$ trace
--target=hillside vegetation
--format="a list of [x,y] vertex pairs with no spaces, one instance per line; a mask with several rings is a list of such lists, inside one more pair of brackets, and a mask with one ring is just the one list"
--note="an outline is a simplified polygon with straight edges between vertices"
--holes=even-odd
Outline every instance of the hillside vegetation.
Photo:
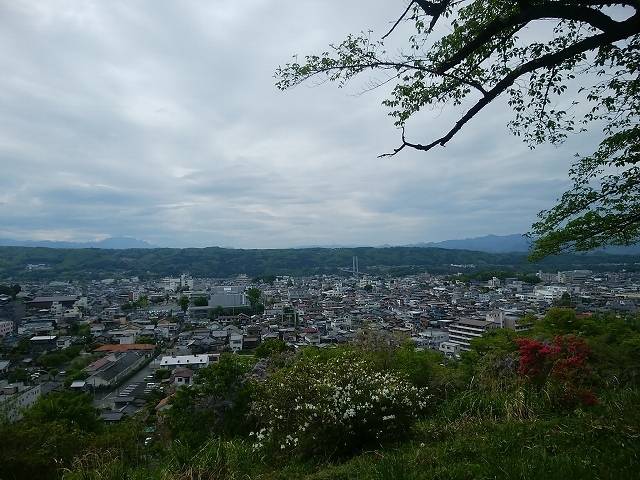
[[[91,279],[115,276],[155,276],[174,275],[189,271],[194,276],[215,277],[228,277],[240,272],[253,276],[284,275],[302,275],[334,273],[352,266],[352,256],[358,256],[361,270],[374,273],[405,274],[428,270],[434,273],[452,273],[461,269],[451,265],[475,265],[464,270],[516,270],[520,272],[534,272],[540,269],[551,271],[586,268],[596,270],[611,271],[618,268],[635,269],[640,265],[640,257],[624,255],[564,255],[552,257],[533,264],[528,262],[525,253],[490,253],[434,248],[400,247],[378,248],[369,247],[328,249],[324,248],[259,250],[226,249],[217,247],[193,249],[140,249],[118,250],[94,249],[61,249],[14,247],[0,247],[0,278],[33,279]],[[27,264],[44,264],[46,269],[26,270]]]

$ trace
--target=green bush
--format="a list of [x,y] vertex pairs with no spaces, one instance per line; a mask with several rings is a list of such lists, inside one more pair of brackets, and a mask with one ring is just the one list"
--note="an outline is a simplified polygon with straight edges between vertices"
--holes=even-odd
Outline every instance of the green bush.
[[250,400],[250,383],[244,380],[255,364],[254,358],[226,353],[221,356],[219,362],[198,370],[194,385],[190,388],[178,389],[171,402],[171,407],[166,415],[166,423],[173,438],[191,446],[201,444],[213,436],[230,436],[249,432],[247,420],[248,407]]
[[265,358],[270,356],[275,353],[280,353],[287,350],[287,346],[285,342],[281,340],[277,339],[268,339],[263,342],[256,348],[254,353],[256,357],[261,358]]

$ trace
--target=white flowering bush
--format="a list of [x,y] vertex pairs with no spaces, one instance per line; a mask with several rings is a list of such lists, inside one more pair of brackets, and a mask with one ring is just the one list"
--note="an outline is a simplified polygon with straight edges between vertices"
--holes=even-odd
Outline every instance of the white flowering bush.
[[251,434],[254,441],[254,449],[275,449],[284,453],[307,454],[347,454],[369,446],[374,446],[387,441],[400,439],[408,433],[416,418],[425,411],[429,397],[426,390],[417,388],[399,373],[379,371],[371,361],[360,358],[355,352],[344,351],[331,358],[300,358],[292,366],[278,370],[259,385],[251,407],[251,412],[259,429]]

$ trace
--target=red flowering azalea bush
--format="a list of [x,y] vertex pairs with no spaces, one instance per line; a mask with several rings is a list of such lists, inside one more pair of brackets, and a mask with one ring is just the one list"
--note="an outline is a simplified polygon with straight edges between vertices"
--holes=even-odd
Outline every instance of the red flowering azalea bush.
[[592,374],[588,361],[591,352],[590,348],[584,339],[571,335],[556,336],[551,343],[528,338],[522,338],[516,339],[520,354],[518,373],[535,384],[547,388],[553,400],[566,406],[585,405],[592,405],[597,403],[597,398],[589,387],[592,382]]

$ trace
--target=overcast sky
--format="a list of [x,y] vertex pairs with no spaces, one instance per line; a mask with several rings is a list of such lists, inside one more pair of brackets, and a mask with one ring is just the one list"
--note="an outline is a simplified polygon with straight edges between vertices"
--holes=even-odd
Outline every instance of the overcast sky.
[[[347,33],[371,29],[380,37],[406,4],[402,1],[274,0],[98,0],[0,0],[0,167],[0,237],[23,239],[86,240],[128,235],[164,246],[280,247],[329,244],[394,245],[482,235],[526,232],[540,209],[549,207],[567,185],[567,171],[573,155],[582,145],[573,140],[560,148],[544,147],[531,151],[505,127],[510,115],[503,101],[489,108],[445,148],[428,152],[405,151],[393,158],[376,158],[398,144],[399,135],[381,102],[386,92],[382,89],[361,95],[372,77],[363,76],[340,90],[333,84],[301,86],[283,93],[274,88],[274,69],[295,54],[322,53],[329,43],[341,41]],[[443,132],[454,119],[450,112],[426,112],[408,126],[409,139],[424,143]]]

